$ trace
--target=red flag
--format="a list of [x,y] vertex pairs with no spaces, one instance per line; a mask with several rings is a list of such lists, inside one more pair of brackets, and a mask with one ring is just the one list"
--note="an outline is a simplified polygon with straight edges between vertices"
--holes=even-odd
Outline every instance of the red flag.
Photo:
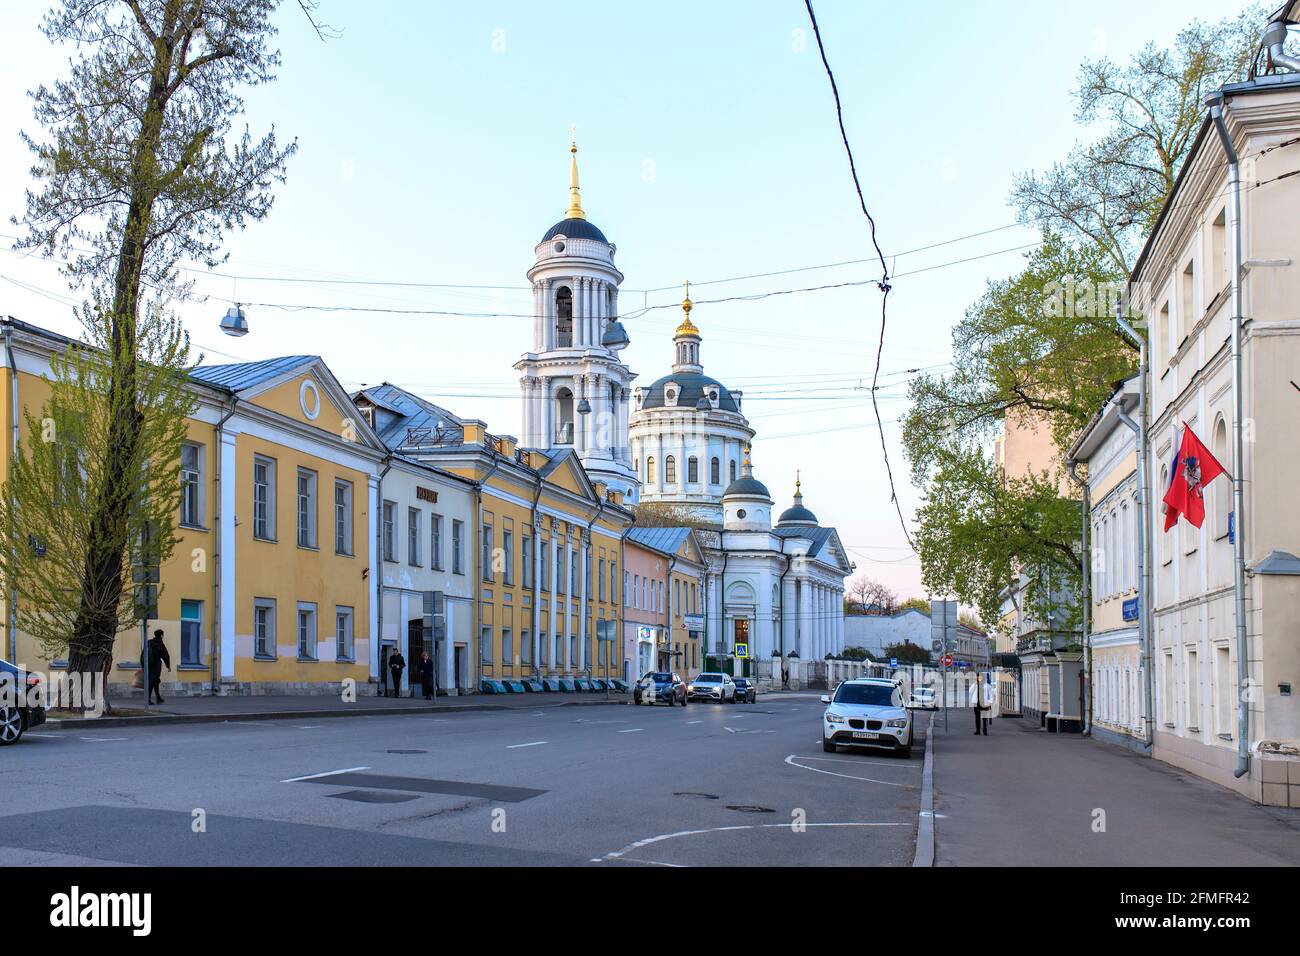
[[1176,523],[1180,514],[1198,529],[1202,526],[1205,512],[1203,494],[1204,486],[1226,471],[1185,423],[1182,440],[1173,462],[1170,483],[1163,500],[1166,508],[1165,532],[1169,531]]

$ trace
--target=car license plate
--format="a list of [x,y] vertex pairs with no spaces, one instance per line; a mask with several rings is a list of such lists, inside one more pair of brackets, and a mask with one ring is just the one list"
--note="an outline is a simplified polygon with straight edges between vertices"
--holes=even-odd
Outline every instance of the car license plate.
[[874,740],[878,738],[878,734],[874,732],[854,731],[851,736],[855,739],[865,739]]

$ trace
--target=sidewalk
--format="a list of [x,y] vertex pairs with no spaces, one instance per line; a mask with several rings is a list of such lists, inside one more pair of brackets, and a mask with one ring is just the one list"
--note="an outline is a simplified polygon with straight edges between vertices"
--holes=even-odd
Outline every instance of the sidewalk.
[[339,695],[309,695],[177,696],[167,697],[162,705],[151,706],[149,715],[143,715],[144,699],[142,694],[109,698],[113,708],[129,711],[131,715],[96,718],[51,718],[50,726],[67,728],[218,721],[292,719],[472,712],[486,712],[564,706],[581,706],[630,703],[630,694],[609,693],[608,701],[604,692],[579,693],[536,693],[493,695],[478,694],[455,697],[439,697],[436,703],[417,697],[361,697],[353,703],[344,702]]
[[[1300,864],[1300,811],[1260,807],[1234,793],[1129,750],[1078,735],[1040,732],[1037,722],[1019,718],[995,718],[988,736],[974,737],[972,712],[965,709],[951,711],[948,734],[944,732],[941,713],[934,723],[934,803],[936,815],[936,866],[1271,866]],[[1093,832],[1095,809],[1105,812],[1105,832]]]

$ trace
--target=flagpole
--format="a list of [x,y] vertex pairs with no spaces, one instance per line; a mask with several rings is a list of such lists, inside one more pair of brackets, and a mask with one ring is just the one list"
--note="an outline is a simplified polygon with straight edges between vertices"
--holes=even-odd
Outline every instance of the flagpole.
[[1234,408],[1233,427],[1233,470],[1232,474],[1234,521],[1234,600],[1238,688],[1238,758],[1234,776],[1240,778],[1250,771],[1249,703],[1246,691],[1250,681],[1245,602],[1245,547],[1244,468],[1242,343],[1243,305],[1242,271],[1241,198],[1239,158],[1226,125],[1224,115],[1228,104],[1221,90],[1206,98],[1211,118],[1227,157],[1229,194],[1228,223],[1232,238],[1230,260],[1233,313],[1231,320],[1231,352]]

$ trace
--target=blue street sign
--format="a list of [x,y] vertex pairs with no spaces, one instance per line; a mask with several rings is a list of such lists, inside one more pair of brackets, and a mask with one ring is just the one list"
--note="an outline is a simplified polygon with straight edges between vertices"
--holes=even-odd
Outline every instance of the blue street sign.
[[1235,511],[1233,512],[1229,512],[1228,519],[1228,539],[1230,544],[1235,544]]
[[898,668],[898,661],[896,657],[891,657],[890,662],[890,668]]
[[1125,621],[1134,621],[1139,619],[1139,598],[1134,597],[1124,601],[1122,607],[1122,619]]

